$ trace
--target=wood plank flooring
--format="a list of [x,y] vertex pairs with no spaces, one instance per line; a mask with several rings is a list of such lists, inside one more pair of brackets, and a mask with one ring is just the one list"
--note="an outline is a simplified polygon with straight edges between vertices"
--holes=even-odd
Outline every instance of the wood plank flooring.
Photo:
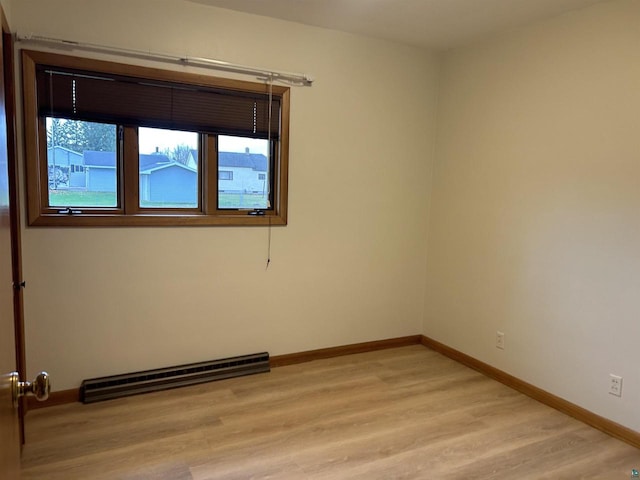
[[423,346],[418,345],[342,357],[277,368],[268,373],[89,405],[73,404],[37,410],[27,415],[27,443],[23,452],[23,479],[53,480],[144,479],[195,480],[230,479],[483,479],[604,479],[628,479],[632,468],[640,468],[640,451],[514,391]]

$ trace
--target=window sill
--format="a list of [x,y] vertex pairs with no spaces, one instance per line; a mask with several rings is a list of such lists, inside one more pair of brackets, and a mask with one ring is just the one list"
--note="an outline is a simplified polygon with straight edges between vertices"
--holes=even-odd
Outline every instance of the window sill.
[[57,214],[43,214],[30,220],[29,226],[38,226],[81,227],[120,227],[143,226],[155,227],[186,226],[253,226],[286,225],[287,221],[285,215],[251,215],[245,211],[235,214],[226,214],[217,216],[203,215],[138,214],[132,215],[104,214],[85,214],[79,215]]

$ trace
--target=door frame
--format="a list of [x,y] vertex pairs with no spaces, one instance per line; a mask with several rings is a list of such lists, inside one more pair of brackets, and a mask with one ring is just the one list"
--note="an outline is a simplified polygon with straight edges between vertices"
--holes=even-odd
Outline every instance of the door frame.
[[[21,245],[20,200],[19,187],[19,172],[17,158],[16,97],[15,87],[14,38],[7,20],[4,10],[0,4],[0,11],[2,35],[2,52],[4,79],[6,132],[7,144],[8,180],[12,262],[12,279],[14,288],[13,301],[16,360],[16,370],[19,374],[22,381],[26,381],[26,362],[23,291],[25,283],[23,279]],[[22,397],[19,402],[20,439],[22,445],[25,441],[24,418],[27,408],[26,398]]]

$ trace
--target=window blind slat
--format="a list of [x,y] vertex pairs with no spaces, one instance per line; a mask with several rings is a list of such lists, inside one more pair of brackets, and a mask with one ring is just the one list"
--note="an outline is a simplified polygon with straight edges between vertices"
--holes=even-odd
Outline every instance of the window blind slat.
[[[114,76],[98,77],[94,74],[79,71],[55,69],[48,67],[40,67],[37,73],[38,95],[38,109],[40,115],[62,117],[70,119],[155,127],[261,138],[269,137],[269,99],[267,94],[189,86],[164,82],[153,83],[132,77]],[[272,117],[270,137],[276,141],[279,137],[280,111],[281,99],[275,95],[271,101]]]

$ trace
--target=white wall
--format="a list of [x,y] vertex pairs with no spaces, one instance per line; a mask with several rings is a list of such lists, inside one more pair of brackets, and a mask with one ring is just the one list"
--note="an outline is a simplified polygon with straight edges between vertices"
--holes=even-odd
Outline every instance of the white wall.
[[10,27],[13,28],[12,13],[11,0],[0,0],[0,5],[1,5],[6,17]]
[[82,379],[267,350],[273,355],[420,333],[424,309],[427,219],[434,132],[436,57],[421,50],[370,39],[212,8],[183,0],[21,0],[13,4],[13,27],[22,34],[31,33],[120,47],[222,59],[231,62],[313,74],[317,80],[312,88],[294,88],[291,99],[289,226],[273,229],[271,266],[265,271],[268,233],[266,228],[24,228],[23,233],[27,351],[29,376],[44,368],[52,375],[55,391],[78,387]]
[[[640,216],[640,131],[640,2],[629,0],[606,2],[445,54],[441,67],[431,53],[385,42],[217,9],[181,0],[22,0],[11,5],[12,27],[18,31],[159,52],[214,57],[234,62],[313,74],[318,79],[313,87],[292,90],[290,225],[273,230],[272,265],[265,271],[267,232],[264,228],[107,228],[87,229],[23,228],[28,375],[45,368],[54,376],[56,391],[76,387],[85,378],[266,350],[274,355],[370,340],[422,333],[635,430],[640,430],[635,406],[640,400],[638,351],[640,298]],[[622,399],[607,394],[609,372],[625,377]],[[437,139],[434,143],[436,83],[440,83]],[[495,349],[495,331],[506,332],[506,350]],[[437,144],[437,160],[431,180],[433,144]],[[427,227],[429,232],[427,276],[425,270]]]
[[[640,1],[622,0],[603,3],[446,54],[443,61],[438,115],[437,160],[434,171],[428,253],[428,293],[424,334],[639,432],[640,360]],[[609,373],[624,376],[623,398],[607,394]],[[505,332],[506,346],[504,352],[495,348],[496,329]]]

